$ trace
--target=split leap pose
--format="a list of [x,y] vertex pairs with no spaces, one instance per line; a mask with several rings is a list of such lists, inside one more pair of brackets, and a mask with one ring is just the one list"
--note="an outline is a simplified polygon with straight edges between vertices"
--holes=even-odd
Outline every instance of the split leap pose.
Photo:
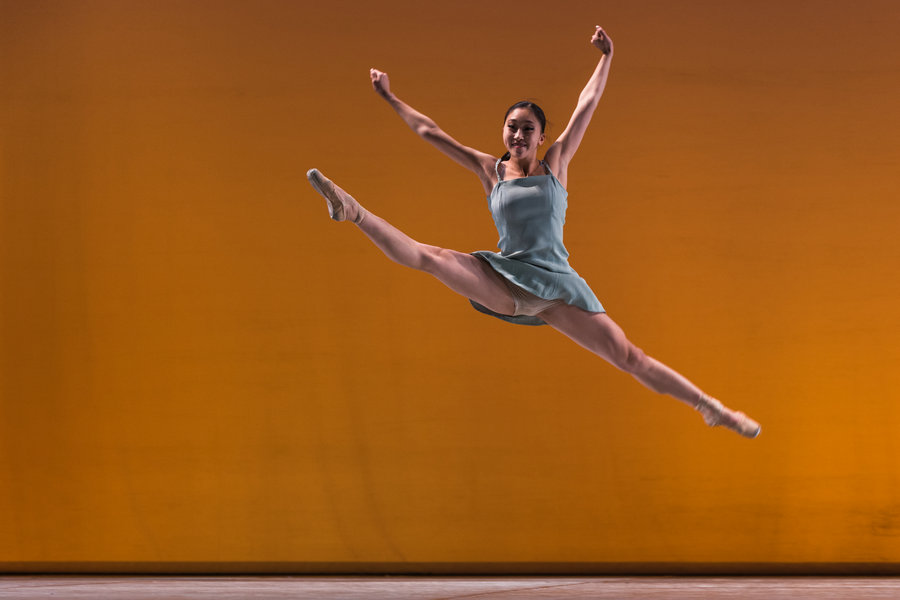
[[602,54],[565,130],[539,160],[537,151],[544,142],[545,117],[542,110],[532,102],[515,103],[504,116],[502,139],[507,152],[501,159],[462,145],[438,127],[434,121],[405,104],[391,91],[388,74],[374,69],[369,72],[374,89],[420,137],[477,175],[488,196],[489,206],[500,236],[498,253],[483,251],[468,254],[419,243],[361,206],[355,199],[314,168],[306,174],[313,187],[326,198],[330,216],[337,221],[351,220],[390,260],[430,274],[456,292],[468,298],[477,310],[514,323],[537,325],[547,324],[630,375],[655,392],[668,394],[698,410],[708,425],[725,427],[752,439],[760,433],[760,426],[744,414],[727,408],[674,370],[647,355],[628,340],[620,327],[609,317],[587,283],[569,266],[562,236],[567,200],[567,171],[605,87],[614,44],[598,25],[590,41]]

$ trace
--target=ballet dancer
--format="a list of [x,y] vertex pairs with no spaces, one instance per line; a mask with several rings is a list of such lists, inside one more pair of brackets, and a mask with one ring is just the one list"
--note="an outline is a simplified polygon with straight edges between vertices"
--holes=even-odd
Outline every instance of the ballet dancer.
[[750,439],[759,435],[760,425],[740,412],[729,409],[674,370],[646,354],[627,339],[621,328],[610,318],[588,285],[568,264],[568,253],[563,244],[563,225],[567,202],[566,185],[569,165],[581,141],[606,85],[614,44],[602,28],[597,26],[589,42],[602,53],[565,129],[540,160],[537,153],[545,141],[545,114],[536,104],[518,101],[504,115],[502,139],[506,152],[500,159],[461,144],[438,127],[433,120],[409,106],[392,93],[387,73],[372,68],[369,75],[374,89],[397,113],[412,130],[443,153],[476,174],[484,188],[499,235],[499,253],[481,251],[470,254],[419,243],[361,206],[354,198],[314,168],[306,173],[313,188],[325,197],[332,220],[353,222],[387,257],[400,264],[429,273],[456,292],[468,298],[477,310],[513,323],[550,326],[633,377],[652,391],[669,395],[698,410],[709,426],[722,426]]

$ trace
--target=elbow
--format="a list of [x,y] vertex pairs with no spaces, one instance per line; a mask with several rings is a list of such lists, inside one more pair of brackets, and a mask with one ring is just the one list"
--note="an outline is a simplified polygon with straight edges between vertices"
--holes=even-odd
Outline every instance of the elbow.
[[600,102],[601,93],[596,93],[592,92],[592,93],[583,94],[580,98],[576,110],[579,110],[591,115],[595,110]]
[[438,130],[437,126],[433,123],[423,123],[415,126],[415,132],[420,136],[424,138],[429,138],[433,137],[437,135]]
[[596,108],[603,94],[604,87],[602,85],[590,90],[585,93],[581,99],[586,106],[590,108]]

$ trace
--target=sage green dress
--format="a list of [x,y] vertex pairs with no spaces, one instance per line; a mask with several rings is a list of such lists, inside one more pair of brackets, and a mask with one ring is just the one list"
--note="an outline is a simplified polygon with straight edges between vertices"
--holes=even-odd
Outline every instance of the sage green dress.
[[[495,165],[498,181],[488,198],[489,207],[499,235],[498,247],[501,252],[478,251],[471,254],[487,262],[495,271],[513,284],[543,299],[552,300],[558,299],[587,311],[601,313],[605,310],[589,286],[568,263],[568,252],[563,243],[563,230],[567,205],[567,192],[545,163],[541,162],[548,174],[507,180],[501,180],[499,172],[500,158]],[[542,325],[546,323],[538,316],[512,316],[496,313],[475,302],[470,301],[477,310],[512,323],[527,325]]]

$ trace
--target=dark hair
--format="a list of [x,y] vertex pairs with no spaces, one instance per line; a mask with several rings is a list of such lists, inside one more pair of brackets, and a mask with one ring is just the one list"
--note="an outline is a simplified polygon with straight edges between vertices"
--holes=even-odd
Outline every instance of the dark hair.
[[[544,133],[547,121],[543,110],[536,103],[529,101],[519,101],[511,106],[506,112],[504,116],[504,123],[510,113],[514,110],[520,108],[526,108],[531,110],[537,118],[541,128],[541,133]],[[508,160],[511,156],[508,151],[500,160]]]

